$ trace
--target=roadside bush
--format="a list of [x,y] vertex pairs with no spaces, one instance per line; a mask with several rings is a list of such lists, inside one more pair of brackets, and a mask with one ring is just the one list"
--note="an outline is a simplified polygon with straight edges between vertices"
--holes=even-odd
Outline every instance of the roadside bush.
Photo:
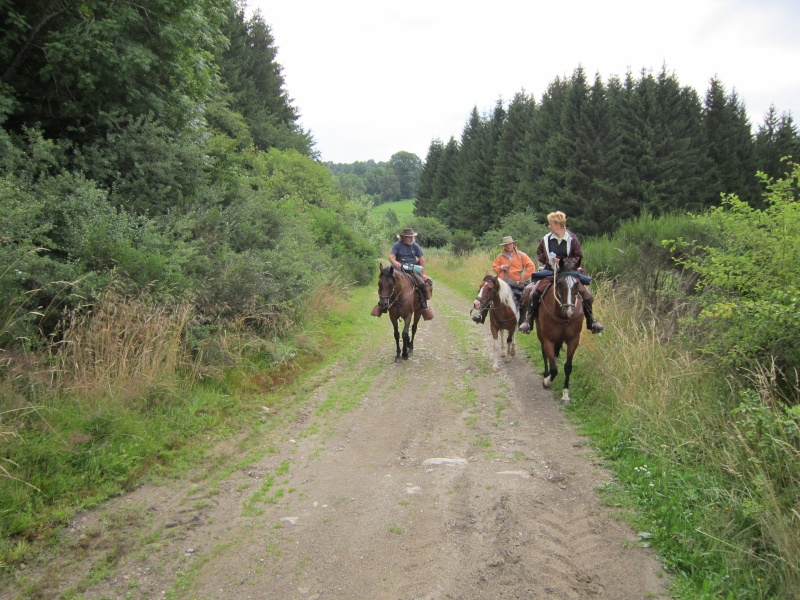
[[534,261],[536,252],[539,242],[548,231],[546,224],[546,219],[543,215],[539,217],[533,210],[528,210],[510,213],[502,218],[500,226],[489,230],[482,234],[479,241],[480,247],[489,250],[499,250],[499,245],[505,236],[512,236],[515,240],[519,249],[530,255]]
[[477,245],[471,232],[460,230],[458,230],[453,233],[451,240],[451,248],[454,255],[459,256],[465,256],[471,253]]
[[406,222],[401,228],[412,227],[419,235],[417,240],[423,248],[443,248],[450,242],[451,234],[445,225],[440,221],[433,217],[413,217]]
[[766,188],[763,210],[754,208],[734,195],[725,196],[721,205],[699,218],[700,225],[713,234],[714,244],[678,237],[669,242],[670,249],[686,253],[677,261],[698,276],[696,303],[701,311],[690,323],[700,346],[704,351],[715,355],[722,363],[734,368],[753,368],[771,358],[775,359],[778,369],[791,378],[790,386],[798,384],[793,370],[800,362],[800,338],[795,334],[800,328],[800,285],[795,278],[785,276],[794,271],[800,261],[800,203],[797,196],[800,183],[800,165],[794,164],[789,178],[772,181],[759,174]]

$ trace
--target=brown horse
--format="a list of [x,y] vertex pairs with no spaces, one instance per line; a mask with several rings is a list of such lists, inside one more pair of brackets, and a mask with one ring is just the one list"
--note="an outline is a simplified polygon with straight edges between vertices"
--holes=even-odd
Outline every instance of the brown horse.
[[578,346],[583,325],[583,312],[582,299],[578,290],[579,280],[574,272],[557,273],[555,283],[550,283],[543,293],[539,305],[536,329],[541,346],[544,365],[543,386],[548,389],[557,375],[558,369],[556,360],[564,343],[566,343],[567,357],[564,366],[565,380],[561,403],[569,404],[569,382],[574,354]]
[[[385,269],[381,263],[378,282],[379,308],[384,312],[388,311],[394,330],[394,336],[396,344],[396,353],[395,362],[400,362],[402,357],[406,361],[413,352],[414,338],[422,311],[421,300],[411,275],[389,265]],[[398,322],[399,318],[404,321],[402,337],[403,343],[401,352]],[[412,329],[409,337],[409,327]]]
[[[506,362],[510,362],[515,353],[515,336],[518,319],[518,311],[511,287],[503,279],[487,274],[480,286],[473,306],[474,310],[479,312],[489,306],[490,324],[491,332],[493,337],[494,363],[492,368],[495,372],[499,370],[499,358],[503,357]],[[499,335],[504,329],[507,333],[505,343],[500,340]]]

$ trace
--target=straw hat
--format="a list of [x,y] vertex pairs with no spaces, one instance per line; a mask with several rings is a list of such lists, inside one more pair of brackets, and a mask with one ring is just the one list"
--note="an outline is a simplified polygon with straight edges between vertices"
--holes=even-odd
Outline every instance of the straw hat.
[[512,236],[505,236],[503,239],[502,243],[498,245],[503,246],[507,244],[516,243]]

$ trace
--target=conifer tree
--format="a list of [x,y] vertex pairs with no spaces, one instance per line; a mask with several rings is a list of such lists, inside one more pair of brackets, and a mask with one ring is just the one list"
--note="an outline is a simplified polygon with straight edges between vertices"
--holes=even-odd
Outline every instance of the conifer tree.
[[561,114],[567,91],[567,81],[557,77],[543,94],[540,102],[533,112],[530,128],[527,133],[524,146],[526,150],[520,175],[520,188],[516,196],[518,208],[530,209],[543,217],[553,210],[553,203],[548,199],[555,196],[557,187],[556,182],[545,172],[548,159],[548,145],[551,138],[558,134],[561,128]]
[[795,162],[800,161],[800,140],[797,129],[794,124],[791,114],[784,113],[779,116],[776,107],[772,104],[764,118],[764,122],[759,127],[755,136],[754,147],[755,158],[757,167],[773,179],[783,178],[790,168],[783,159],[791,156]]
[[453,229],[459,229],[478,233],[486,229],[490,219],[487,213],[491,174],[490,166],[486,162],[484,145],[487,141],[487,125],[478,112],[475,106],[463,131],[458,157],[456,194],[451,196],[440,205],[446,217],[445,223]]
[[442,199],[434,197],[434,184],[444,151],[444,147],[440,139],[433,139],[429,147],[428,152],[420,177],[419,184],[417,188],[414,206],[414,212],[415,216],[434,216],[438,203]]
[[734,89],[730,94],[726,94],[724,86],[716,77],[711,79],[705,99],[704,128],[708,156],[711,162],[710,183],[712,192],[718,200],[720,194],[735,194],[741,199],[752,205],[759,202],[759,193],[755,177],[755,168],[752,133],[745,109]]
[[231,98],[230,107],[241,114],[248,125],[255,146],[263,151],[270,148],[294,149],[306,156],[313,156],[313,137],[298,124],[299,115],[286,90],[281,66],[277,61],[277,48],[270,28],[258,12],[246,19],[243,5],[229,7],[227,21],[223,32],[231,40],[227,50],[219,55],[220,76]]
[[443,223],[447,223],[447,215],[446,208],[450,198],[457,194],[457,175],[460,149],[458,143],[454,137],[452,137],[444,147],[438,167],[433,182],[433,197],[435,200],[434,216],[438,217]]
[[536,101],[523,92],[516,93],[509,106],[497,144],[497,156],[492,181],[492,209],[496,216],[500,218],[516,210],[524,210],[525,202],[520,199],[520,185],[526,150],[526,138],[530,129]]

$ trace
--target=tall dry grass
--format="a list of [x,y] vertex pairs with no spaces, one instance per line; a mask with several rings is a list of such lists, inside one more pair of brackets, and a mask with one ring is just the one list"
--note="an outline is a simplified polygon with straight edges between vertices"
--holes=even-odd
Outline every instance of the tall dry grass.
[[[728,571],[737,576],[742,587],[748,579],[764,583],[769,577],[782,597],[800,597],[800,511],[800,426],[799,389],[789,398],[780,390],[775,370],[763,369],[744,378],[727,376],[712,361],[703,359],[672,336],[672,324],[663,325],[637,291],[600,284],[596,293],[606,329],[602,344],[587,345],[585,367],[603,388],[603,409],[611,413],[620,429],[629,432],[639,450],[656,457],[675,472],[691,473],[692,486],[702,481],[708,488],[675,490],[684,496],[679,500],[664,499],[704,524],[693,533],[710,537],[715,550],[724,555]],[[740,589],[744,597],[759,596],[757,591]]]
[[55,387],[72,395],[87,397],[113,396],[136,397],[146,395],[147,390],[155,387],[179,385],[180,375],[184,375],[184,381],[192,381],[199,364],[185,345],[186,331],[192,316],[192,306],[186,303],[164,304],[153,301],[146,296],[134,298],[121,297],[110,290],[87,312],[75,316],[65,330],[61,341],[53,347],[53,382]]

